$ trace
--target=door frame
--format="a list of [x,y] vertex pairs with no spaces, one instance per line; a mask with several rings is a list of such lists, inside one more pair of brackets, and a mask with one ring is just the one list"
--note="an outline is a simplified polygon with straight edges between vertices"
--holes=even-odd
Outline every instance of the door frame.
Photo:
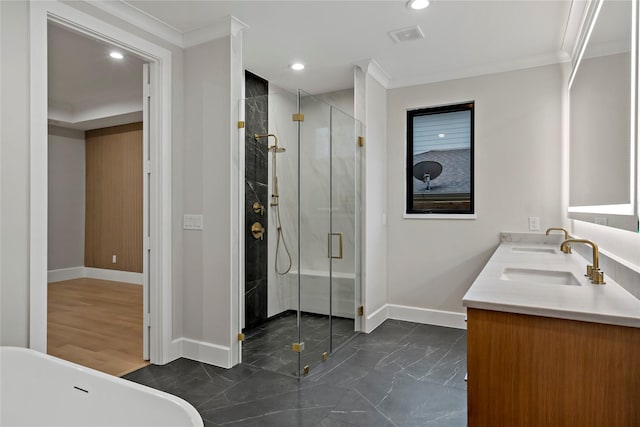
[[156,136],[151,160],[150,199],[150,277],[150,359],[152,363],[164,364],[179,356],[172,344],[172,270],[171,241],[172,184],[171,171],[172,123],[171,119],[172,59],[170,51],[124,30],[57,1],[46,2],[30,2],[30,122],[31,126],[30,143],[30,231],[29,276],[30,302],[29,321],[29,347],[43,353],[47,351],[47,263],[48,155],[47,24],[53,22],[94,38],[100,39],[144,58],[150,65],[157,80],[151,84],[153,112],[151,134]]

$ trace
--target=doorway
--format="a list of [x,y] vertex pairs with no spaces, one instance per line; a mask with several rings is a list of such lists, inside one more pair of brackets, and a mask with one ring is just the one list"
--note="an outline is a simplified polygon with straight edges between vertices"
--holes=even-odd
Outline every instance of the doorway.
[[147,80],[148,64],[141,59],[111,44],[95,40],[50,22],[48,28],[48,103],[49,107],[48,176],[48,279],[47,353],[114,375],[122,375],[146,365],[149,358],[149,335],[144,321],[149,297],[148,266],[143,245],[144,231],[148,232],[148,189],[149,181],[144,175],[144,156],[148,151],[148,127],[143,112],[146,108],[143,87]]
[[149,359],[154,363],[162,364],[170,361],[175,353],[171,341],[171,171],[170,165],[171,139],[171,52],[156,45],[88,15],[70,6],[56,2],[33,3],[30,8],[31,94],[31,132],[30,237],[30,347],[46,353],[47,343],[47,279],[48,189],[47,156],[48,83],[47,30],[49,22],[119,48],[148,62],[149,66],[143,83],[146,102],[143,114],[148,141],[143,167],[149,190],[143,196],[149,207],[145,213],[145,229],[142,242],[145,266],[143,270],[150,277],[148,291],[148,310],[144,310],[143,317],[149,337]]

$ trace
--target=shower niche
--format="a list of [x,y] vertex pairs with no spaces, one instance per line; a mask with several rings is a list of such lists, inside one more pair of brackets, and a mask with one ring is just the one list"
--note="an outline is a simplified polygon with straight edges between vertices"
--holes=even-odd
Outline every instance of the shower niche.
[[[327,359],[360,331],[359,309],[361,302],[360,269],[360,217],[361,159],[359,137],[363,135],[362,125],[348,114],[316,97],[300,91],[294,94],[283,91],[260,94],[249,90],[251,77],[247,74],[247,97],[240,102],[240,111],[244,112],[244,127],[239,127],[239,139],[244,145],[245,183],[245,278],[240,297],[240,322],[243,326],[242,363],[298,377],[314,374]],[[248,169],[262,166],[267,170],[255,172]]]

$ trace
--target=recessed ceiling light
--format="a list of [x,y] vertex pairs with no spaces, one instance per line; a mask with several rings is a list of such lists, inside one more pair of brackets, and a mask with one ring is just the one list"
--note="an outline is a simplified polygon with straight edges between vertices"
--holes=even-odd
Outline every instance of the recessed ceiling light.
[[407,4],[407,8],[415,10],[419,10],[424,9],[428,7],[430,3],[429,0],[410,0]]
[[438,135],[439,138],[444,138],[445,136],[445,134],[443,133],[441,133],[439,134]]
[[292,70],[299,71],[304,69],[305,68],[304,64],[300,63],[293,63],[290,67]]
[[119,52],[115,51],[111,51],[113,52],[110,52],[110,57],[114,58],[115,59],[123,59],[123,55]]

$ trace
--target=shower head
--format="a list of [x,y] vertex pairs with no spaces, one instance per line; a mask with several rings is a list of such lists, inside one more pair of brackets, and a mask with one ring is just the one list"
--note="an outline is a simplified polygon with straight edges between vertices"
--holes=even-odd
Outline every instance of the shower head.
[[283,147],[280,147],[276,145],[271,145],[273,146],[269,146],[268,149],[270,152],[281,153],[281,152],[285,152],[287,150]]
[[274,145],[268,146],[268,150],[269,152],[278,153],[286,151],[285,148],[280,147],[278,144],[278,139],[276,135],[272,134],[263,134],[265,135],[258,134],[254,134],[254,139],[259,140],[260,138],[264,138],[273,137],[275,141]]

